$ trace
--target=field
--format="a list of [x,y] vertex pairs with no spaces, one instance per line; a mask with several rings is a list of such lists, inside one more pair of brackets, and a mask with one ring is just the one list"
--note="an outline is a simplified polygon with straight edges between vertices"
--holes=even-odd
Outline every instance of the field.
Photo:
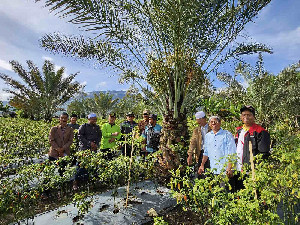
[[[130,172],[130,180],[131,184],[144,180],[150,180],[158,182],[171,189],[172,195],[177,201],[178,206],[171,212],[161,212],[158,217],[154,217],[153,224],[174,224],[177,215],[188,215],[192,220],[191,224],[195,223],[195,218],[208,224],[298,224],[300,195],[299,189],[300,149],[300,133],[284,122],[276,125],[269,129],[273,142],[272,153],[268,160],[261,163],[257,161],[255,170],[256,174],[253,180],[250,175],[244,180],[245,188],[235,193],[223,189],[217,183],[224,182],[228,187],[228,178],[224,176],[210,177],[203,179],[191,179],[191,168],[186,166],[186,147],[174,146],[174,150],[180,156],[182,165],[176,170],[163,174],[157,161],[157,156],[151,156],[144,160],[135,155]],[[92,203],[86,198],[108,189],[116,190],[119,186],[127,185],[128,179],[130,158],[120,156],[111,161],[104,160],[102,152],[94,153],[88,151],[76,152],[74,143],[72,155],[52,163],[48,161],[45,155],[49,149],[48,134],[51,126],[57,124],[56,120],[50,123],[17,118],[0,118],[0,224],[5,224],[34,216],[36,214],[73,202],[78,209],[78,215],[83,216],[88,213]],[[89,181],[81,186],[77,191],[72,190],[72,181],[76,168],[72,163],[75,155],[78,162],[90,172]],[[222,127],[234,133],[234,127],[238,125],[238,121],[230,122],[223,122]],[[63,161],[67,163],[66,171],[62,177],[58,174],[57,169]],[[188,120],[190,132],[195,125],[194,121]],[[134,140],[135,149],[139,148],[140,140]],[[51,196],[45,199],[45,192]],[[249,172],[250,168],[244,171],[244,175]],[[99,124],[106,122],[102,119]],[[179,224],[183,223],[178,217]],[[257,192],[259,197],[254,197]],[[84,119],[78,122],[83,123]]]

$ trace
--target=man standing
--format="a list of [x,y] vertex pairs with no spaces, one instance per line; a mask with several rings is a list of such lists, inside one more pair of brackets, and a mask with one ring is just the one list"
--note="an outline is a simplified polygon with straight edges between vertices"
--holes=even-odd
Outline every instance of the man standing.
[[145,155],[150,154],[148,153],[153,153],[159,150],[160,135],[161,133],[162,128],[159,124],[155,123],[157,122],[157,115],[153,114],[150,114],[149,119],[149,123],[146,127],[142,135],[142,136],[145,139],[144,144],[146,144],[146,145],[143,149],[143,150],[146,154]]
[[[259,125],[255,124],[255,109],[251,106],[243,106],[240,110],[241,115],[241,119],[243,123],[243,126],[237,128],[237,133],[235,138],[237,146],[237,156],[238,154],[237,170],[241,172],[243,164],[250,164],[250,158],[249,143],[252,142],[252,152],[253,156],[260,154],[262,154],[262,158],[265,159],[270,155],[270,136],[268,132],[264,128]],[[239,190],[239,189],[243,188],[243,182],[239,177],[239,175],[234,177],[233,185],[235,190]]]
[[89,149],[93,151],[97,151],[99,144],[101,140],[101,131],[99,125],[95,124],[97,123],[97,117],[95,113],[92,113],[88,115],[88,123],[86,123],[80,126],[78,133],[79,142],[80,146],[80,150],[84,150]]
[[107,153],[107,157],[108,159],[112,159],[113,158],[113,154],[110,151],[111,148],[115,147],[116,143],[116,141],[120,139],[121,137],[121,132],[120,127],[115,124],[116,116],[116,114],[114,113],[110,113],[108,119],[108,123],[103,124],[101,130],[102,128],[102,130],[101,151]]
[[76,114],[72,114],[70,119],[70,123],[67,125],[73,128],[75,131],[75,129],[78,130],[80,126],[80,125],[76,123],[77,121],[77,115]]
[[[134,116],[135,117],[133,112],[128,112],[126,116],[127,120],[122,123],[120,127],[122,135],[123,134],[124,134],[122,138],[123,141],[127,140],[126,139],[126,135],[131,134],[135,126],[137,126],[137,124],[134,120]],[[131,151],[132,149],[131,144],[130,144],[127,143],[122,146],[122,154],[127,156],[131,156]]]
[[141,120],[138,124],[139,132],[140,136],[144,131],[146,127],[149,123],[149,119],[150,111],[148,110],[144,110],[143,113],[143,120]]
[[249,143],[251,140],[252,146],[253,157],[258,154],[263,154],[262,158],[264,159],[268,157],[270,153],[270,136],[268,132],[264,128],[259,125],[255,123],[255,109],[251,106],[244,106],[240,109],[241,115],[241,119],[243,123],[243,126],[237,128],[236,140],[237,146],[238,162],[237,169],[241,171],[242,164],[246,163],[249,164],[250,156],[249,147]]
[[[205,136],[210,130],[207,121],[206,114],[202,111],[195,113],[195,115],[196,121],[198,125],[193,131],[193,133],[190,142],[188,153],[187,163],[189,166],[193,164],[193,157],[195,158],[196,164],[195,168],[197,174],[200,165],[202,161],[204,149],[203,147],[204,145],[204,140]],[[208,159],[205,164],[205,169],[210,167],[209,166],[209,159]]]
[[198,173],[201,174],[204,172],[204,166],[208,158],[210,159],[210,165],[211,169],[216,169],[213,174],[220,174],[222,170],[224,164],[227,163],[226,173],[228,177],[232,177],[233,173],[232,168],[232,164],[227,161],[226,157],[232,155],[236,154],[236,148],[234,139],[232,134],[228,131],[221,128],[221,120],[219,116],[213,116],[209,118],[209,125],[212,130],[206,134],[205,138],[204,149],[203,157],[201,165],[199,168]]
[[[50,145],[50,149],[48,153],[50,161],[54,161],[60,158],[60,157],[69,156],[70,154],[70,147],[73,142],[73,129],[67,125],[68,118],[68,114],[64,112],[60,115],[59,120],[60,125],[51,128],[49,136]],[[61,176],[63,172],[64,171],[60,167],[59,172]]]
[[[97,125],[97,117],[95,113],[92,113],[88,115],[88,123],[86,123],[80,126],[78,132],[79,144],[80,150],[85,150],[89,149],[94,152],[96,152],[99,146],[100,140],[101,142],[101,131],[99,125]],[[78,183],[81,181],[85,181],[88,179],[89,175],[88,171],[84,168],[79,167],[78,165],[77,170],[77,171],[75,175],[75,180],[73,184],[73,189],[76,190],[78,189]],[[79,164],[77,161],[77,165]]]
[[[77,124],[77,116],[76,114],[72,114],[70,119],[70,123],[67,125],[72,128],[74,129],[72,130],[78,130],[80,126],[81,125]],[[75,132],[75,136],[74,140],[75,146],[76,146],[75,151],[78,151],[79,147],[79,145],[78,132]],[[72,164],[75,165],[76,163],[76,159],[75,157]]]

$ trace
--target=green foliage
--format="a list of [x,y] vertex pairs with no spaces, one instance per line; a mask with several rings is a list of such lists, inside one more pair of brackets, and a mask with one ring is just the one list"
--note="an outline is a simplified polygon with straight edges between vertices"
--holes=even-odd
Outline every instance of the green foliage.
[[80,92],[78,96],[77,96],[68,104],[67,109],[68,114],[70,115],[73,113],[75,113],[78,117],[85,118],[91,111],[90,107],[89,100],[86,100],[86,93],[82,92]]
[[253,73],[255,75],[250,75],[250,79],[247,80],[249,84],[245,101],[246,104],[252,104],[257,110],[257,116],[258,122],[268,126],[272,125],[276,121],[283,121],[288,120],[292,126],[299,126],[297,119],[299,110],[300,110],[299,105],[300,98],[298,93],[300,80],[299,62],[286,68],[277,75],[275,76],[265,71],[262,65],[262,59],[260,58],[257,68],[252,73],[249,67],[245,69],[245,73],[249,74]]
[[105,118],[107,117],[109,112],[114,110],[115,107],[118,101],[118,99],[113,99],[113,95],[112,94],[100,92],[99,94],[94,94],[94,96],[91,100],[90,103],[90,107],[91,111],[96,113],[100,118]]
[[[50,128],[58,123],[56,119],[51,124],[40,121],[34,121],[26,119],[8,118],[0,118],[0,213],[2,216],[0,223],[9,219],[15,221],[33,216],[35,213],[34,207],[45,204],[42,195],[45,191],[50,192],[57,200],[56,204],[66,204],[67,197],[72,191],[68,184],[73,177],[76,171],[76,167],[71,165],[75,155],[81,167],[86,168],[90,174],[90,178],[87,184],[91,187],[97,187],[101,186],[101,188],[116,187],[123,185],[127,182],[128,177],[129,157],[120,156],[111,161],[106,160],[102,152],[94,153],[88,150],[75,153],[70,157],[63,157],[53,163],[45,159],[40,162],[35,161],[44,157],[49,148],[49,144],[48,137]],[[139,182],[141,173],[145,177],[149,177],[148,171],[154,160],[141,161],[135,156],[131,168],[131,182]],[[75,196],[74,200],[79,209],[79,214],[83,214],[87,212],[92,202],[85,196],[95,193],[91,191],[88,193],[84,191]],[[57,172],[57,168],[66,163],[65,171],[61,177]],[[140,142],[135,141],[134,145],[136,150],[140,146]],[[98,120],[99,125],[103,124],[106,120]],[[80,119],[79,124],[86,122],[86,119]],[[117,148],[113,151],[119,152]],[[118,120],[118,124],[122,121]]]
[[[255,68],[252,67],[246,64],[238,64],[235,70],[235,74],[232,76],[225,73],[219,73],[218,76],[219,80],[225,82],[227,87],[216,93],[208,99],[202,99],[199,103],[200,106],[204,107],[207,112],[212,112],[212,114],[217,114],[221,116],[225,119],[234,117],[234,118],[239,120],[239,110],[242,105],[252,105],[256,110],[256,117],[257,123],[264,125],[265,127],[269,127],[280,121],[285,121],[293,127],[299,127],[299,122],[298,122],[300,106],[299,107],[300,98],[298,93],[300,80],[300,76],[299,63],[294,64],[285,68],[277,75],[270,74],[264,68],[262,55],[260,54]],[[241,82],[237,80],[238,75],[242,77],[249,87],[244,87]]]
[[[296,210],[300,203],[300,183],[299,179],[300,163],[299,151],[300,139],[299,131],[290,126],[288,122],[281,121],[270,127],[271,138],[276,140],[270,159],[263,161],[257,156],[255,167],[256,176],[254,180],[247,175],[249,168],[245,169],[243,173],[245,188],[233,194],[223,187],[230,189],[227,176],[221,175],[214,177],[209,175],[204,179],[190,180],[191,167],[187,167],[185,173],[182,167],[172,173],[172,178],[170,184],[174,196],[185,209],[189,208],[199,213],[199,220],[204,221],[208,224],[297,224],[299,220],[299,214]],[[33,158],[38,158],[45,154],[49,147],[48,140],[48,131],[59,121],[55,120],[51,124],[40,121],[33,121],[25,119],[16,119],[0,118],[0,203],[1,223],[3,218],[10,218],[15,221],[35,215],[33,207],[43,205],[45,201],[40,198],[45,190],[62,195],[73,194],[67,184],[74,175],[76,168],[70,165],[75,154],[80,166],[87,169],[90,175],[88,183],[88,187],[100,185],[107,188],[111,187],[115,188],[126,183],[128,179],[128,169],[130,161],[128,157],[120,156],[110,161],[106,160],[102,152],[80,151],[69,157],[64,157],[54,162],[46,161],[42,163],[33,164]],[[133,158],[131,170],[132,177],[131,182],[138,182],[142,177],[154,179],[157,174],[157,157],[161,152],[150,155],[145,161],[137,157]],[[83,191],[73,196],[81,215],[88,212],[93,200],[88,197],[94,193],[90,190],[83,187]],[[234,121],[222,121],[222,127],[228,129],[235,134],[234,128],[240,122]],[[173,150],[179,153],[185,163],[186,160],[186,149],[180,145],[174,145]],[[67,165],[63,176],[59,176],[57,169],[63,162]],[[138,154],[137,150],[141,145],[141,140],[134,139],[135,156]],[[194,120],[187,120],[191,130],[196,125]],[[166,224],[161,217],[155,219],[156,224]],[[255,198],[254,189],[259,193],[259,198]],[[54,198],[62,204],[67,203],[58,198]],[[278,217],[278,210],[283,212],[282,216]],[[98,120],[99,126],[106,120]],[[80,119],[79,123],[86,122],[86,119]],[[126,142],[131,143],[131,139],[127,138]],[[119,149],[115,147],[114,151],[118,153]],[[122,121],[118,120],[118,124]]]
[[152,224],[157,225],[168,225],[168,223],[164,221],[163,217],[154,217],[154,223]]
[[147,108],[148,109],[149,109],[149,105],[147,104],[145,99],[139,91],[138,89],[133,86],[131,86],[126,93],[126,94],[117,104],[115,108],[115,112],[122,117],[125,117],[128,112],[132,112],[136,115],[134,116],[141,115],[142,115],[143,110]]
[[74,205],[78,208],[78,215],[82,216],[87,213],[92,206],[92,202],[93,202],[92,198],[88,198],[88,193],[84,192],[80,192],[82,193],[75,193],[74,197],[73,198]]
[[7,90],[7,92],[12,94],[13,96],[9,104],[18,109],[22,109],[27,116],[33,119],[44,119],[48,121],[51,121],[53,114],[59,110],[61,105],[68,101],[73,95],[79,91],[82,86],[77,82],[72,82],[77,75],[78,74],[72,74],[67,77],[63,77],[65,68],[61,67],[56,73],[54,64],[49,61],[45,60],[41,73],[38,68],[34,65],[32,61],[28,60],[27,63],[29,71],[26,71],[18,61],[10,61],[12,68],[19,76],[23,82],[20,82],[4,74],[0,73],[0,78],[13,88],[12,90]]
[[215,93],[215,94],[208,98],[204,98],[199,101],[198,106],[199,106],[209,115],[219,115],[220,117],[226,121],[239,121],[240,117],[240,108],[242,107],[242,103],[240,101],[238,102],[234,102],[234,104],[231,103],[233,103],[230,98],[222,93]]

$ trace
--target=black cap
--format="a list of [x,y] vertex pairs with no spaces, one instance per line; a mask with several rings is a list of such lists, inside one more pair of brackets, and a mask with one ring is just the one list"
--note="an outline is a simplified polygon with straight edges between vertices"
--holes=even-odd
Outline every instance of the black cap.
[[157,115],[155,114],[150,114],[149,117],[150,118],[154,119],[152,120],[157,120]]
[[251,112],[253,115],[254,117],[255,115],[255,110],[253,106],[249,105],[245,106],[247,105],[243,106],[240,110],[241,113],[247,110]]
[[134,113],[133,112],[129,112],[125,115],[128,116],[134,116]]

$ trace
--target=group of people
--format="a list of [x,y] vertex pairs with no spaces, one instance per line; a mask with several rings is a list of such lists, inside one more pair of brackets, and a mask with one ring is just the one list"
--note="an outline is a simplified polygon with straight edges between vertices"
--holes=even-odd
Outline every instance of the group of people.
[[[215,174],[220,174],[224,164],[227,164],[226,173],[233,183],[234,188],[238,189],[242,188],[242,182],[238,176],[233,176],[233,170],[242,171],[244,165],[249,163],[250,158],[249,143],[251,142],[253,155],[262,154],[264,159],[269,155],[270,147],[270,135],[264,128],[255,123],[255,109],[251,106],[243,106],[240,110],[243,125],[237,128],[237,132],[235,138],[229,131],[221,129],[221,118],[218,116],[212,116],[207,120],[205,112],[201,111],[196,113],[195,115],[198,126],[194,129],[190,142],[187,161],[188,165],[192,165],[194,159],[196,163],[197,174],[201,176],[207,168],[212,168]],[[111,149],[115,147],[118,140],[125,141],[121,146],[122,155],[131,156],[132,146],[126,142],[126,138],[133,133],[134,128],[137,127],[135,137],[138,135],[144,137],[144,146],[141,150],[143,156],[155,152],[159,149],[159,141],[162,128],[157,122],[157,115],[151,114],[148,109],[143,112],[143,119],[137,123],[134,121],[135,115],[131,112],[127,113],[126,120],[119,126],[115,125],[116,113],[109,113],[108,122],[103,124],[101,128],[97,124],[97,115],[93,113],[88,115],[88,122],[80,126],[76,123],[77,119],[77,115],[72,115],[70,119],[71,124],[67,124],[68,118],[68,113],[62,113],[59,119],[60,125],[51,128],[49,138],[51,146],[49,153],[49,160],[54,161],[63,156],[70,155],[70,147],[73,142],[74,134],[73,129],[78,129],[79,150],[88,150],[95,151],[99,150],[106,154],[107,159],[111,160],[114,156]],[[75,178],[87,173],[83,168],[78,168],[78,172]],[[231,156],[236,157],[237,161],[236,166],[227,158]]]
[[[194,129],[189,148],[187,161],[188,165],[193,165],[193,158],[196,163],[195,169],[196,168],[198,175],[202,175],[206,168],[211,168],[214,174],[220,174],[223,168],[223,165],[226,165],[226,173],[230,180],[231,185],[235,191],[243,188],[243,182],[240,178],[240,173],[245,165],[250,163],[250,152],[254,155],[262,154],[263,159],[267,158],[270,153],[270,135],[263,127],[255,123],[255,109],[251,106],[243,106],[240,110],[240,117],[243,124],[242,126],[237,128],[237,132],[235,138],[229,131],[221,129],[221,118],[218,116],[211,116],[208,121],[204,112],[202,111],[196,113],[195,115],[198,126]],[[232,161],[228,159],[230,156],[236,159],[236,166]],[[233,175],[234,168],[238,171],[238,175]],[[249,145],[251,141],[252,151],[249,150]]]
[[[115,156],[112,150],[116,145],[118,140],[126,142],[120,146],[123,155],[130,156],[131,154],[132,148],[130,144],[126,143],[130,135],[132,136],[134,128],[137,127],[135,137],[139,135],[144,138],[143,147],[141,150],[141,155],[145,156],[158,150],[159,148],[159,140],[162,127],[156,123],[157,119],[157,114],[151,114],[149,110],[144,110],[143,115],[143,119],[137,123],[134,120],[135,116],[134,113],[130,112],[126,114],[126,120],[119,126],[115,125],[116,113],[110,113],[108,117],[108,122],[103,124],[101,127],[97,124],[97,116],[94,112],[88,115],[88,122],[81,125],[77,124],[77,115],[72,114],[68,125],[68,114],[64,112],[59,116],[59,125],[51,128],[49,138],[51,147],[48,154],[50,161],[54,161],[61,157],[70,155],[70,146],[72,145],[74,137],[74,129],[78,129],[78,135],[75,139],[79,150],[85,150],[89,149],[94,152],[99,150],[105,154],[106,159],[110,160]],[[75,176],[75,181],[82,179],[86,179],[88,172],[77,164],[77,172]],[[59,171],[61,175],[63,171],[60,167]]]

